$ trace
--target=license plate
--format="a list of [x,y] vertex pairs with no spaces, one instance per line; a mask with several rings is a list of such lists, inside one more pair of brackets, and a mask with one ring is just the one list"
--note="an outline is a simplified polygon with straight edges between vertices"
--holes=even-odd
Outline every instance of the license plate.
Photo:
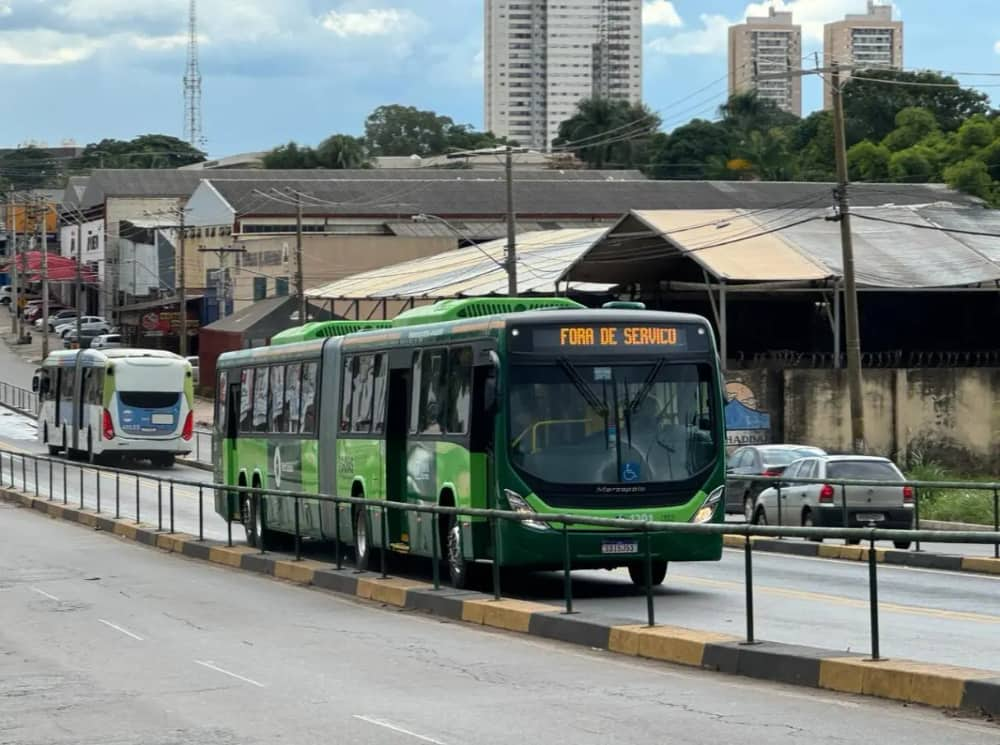
[[151,423],[159,425],[168,425],[174,423],[174,416],[170,414],[153,414],[151,417]]
[[635,541],[626,541],[603,541],[601,549],[603,554],[633,554],[638,553],[638,543]]
[[885,519],[883,514],[879,513],[860,513],[856,515],[856,519],[860,522],[879,522]]

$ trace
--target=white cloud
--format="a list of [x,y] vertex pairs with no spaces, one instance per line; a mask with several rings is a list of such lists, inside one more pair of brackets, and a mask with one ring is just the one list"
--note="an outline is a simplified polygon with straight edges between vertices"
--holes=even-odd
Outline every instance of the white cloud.
[[[188,34],[178,34],[163,36],[148,36],[137,34],[129,36],[128,41],[130,45],[137,49],[144,51],[167,51],[184,47],[188,44]],[[206,37],[199,34],[199,43],[208,43],[211,41]]]
[[997,41],[994,46],[994,51],[998,54],[1000,54],[1000,41]]
[[644,26],[662,26],[674,28],[683,26],[683,21],[677,12],[673,4],[670,0],[645,0],[643,7],[643,13],[642,18]]
[[12,14],[13,11],[9,3],[0,1],[0,17],[8,16]]
[[681,32],[669,37],[655,39],[647,45],[649,50],[661,54],[667,55],[720,54],[726,52],[728,28],[731,23],[725,16],[714,14],[702,14],[698,17],[702,24],[701,28]]
[[411,30],[416,26],[422,26],[423,21],[409,11],[388,8],[390,9],[372,9],[361,12],[346,12],[330,11],[322,20],[323,27],[342,38],[384,36],[392,35]]
[[64,0],[54,8],[58,15],[73,23],[107,23],[109,19],[119,24],[125,21],[144,21],[167,22],[176,19],[178,25],[186,21],[188,4],[182,0]]
[[77,63],[90,57],[102,46],[103,42],[80,35],[65,34],[49,30],[29,30],[27,31],[10,31],[0,33],[0,65],[25,66],[50,66]]
[[801,25],[804,43],[821,43],[823,39],[823,24],[843,19],[846,14],[861,14],[866,12],[866,0],[767,0],[747,5],[743,15],[736,23],[749,16],[767,16],[771,7],[780,12],[792,12],[794,24]]

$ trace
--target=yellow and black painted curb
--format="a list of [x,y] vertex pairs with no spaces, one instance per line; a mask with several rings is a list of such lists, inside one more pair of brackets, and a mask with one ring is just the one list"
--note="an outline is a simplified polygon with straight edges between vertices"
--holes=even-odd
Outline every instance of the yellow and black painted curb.
[[[875,548],[876,561],[883,564],[930,569],[1000,575],[1000,559],[992,558],[940,554],[902,550]],[[751,538],[754,551],[817,558],[835,559],[868,562],[870,549],[865,547],[757,537]],[[743,549],[746,539],[740,535],[724,535],[724,543],[726,547]]]
[[256,572],[301,585],[315,587],[403,609],[426,612],[445,618],[627,655],[781,683],[922,704],[943,709],[957,709],[1000,717],[1000,676],[998,672],[899,660],[873,661],[862,656],[815,648],[767,642],[748,645],[733,636],[667,625],[651,627],[584,614],[566,615],[555,605],[512,599],[497,600],[481,593],[445,588],[435,590],[424,582],[331,568],[328,564],[307,560],[297,561],[277,553],[262,554],[246,546],[229,547],[180,533],[168,534],[148,526],[41,499],[7,489],[0,489],[0,499],[58,518],[88,526],[159,549],[237,569]]

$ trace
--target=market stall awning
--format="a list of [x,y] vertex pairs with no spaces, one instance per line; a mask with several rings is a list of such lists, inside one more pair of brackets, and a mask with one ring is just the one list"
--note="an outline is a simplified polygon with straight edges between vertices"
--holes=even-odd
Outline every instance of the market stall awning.
[[[48,281],[53,282],[66,282],[77,281],[77,259],[52,254],[48,254],[45,267]],[[38,282],[42,280],[43,254],[39,251],[29,251],[19,253],[16,262],[21,281],[32,282]],[[97,284],[99,280],[96,272],[84,265],[80,272],[81,282],[89,284]],[[8,259],[2,266],[7,272],[12,269],[15,262]]]

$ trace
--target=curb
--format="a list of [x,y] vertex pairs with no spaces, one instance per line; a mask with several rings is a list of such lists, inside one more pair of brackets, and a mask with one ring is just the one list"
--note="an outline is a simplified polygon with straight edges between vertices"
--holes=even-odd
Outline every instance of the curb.
[[[1000,559],[985,556],[979,557],[939,554],[892,549],[875,548],[876,561],[880,563],[901,566],[985,574],[1000,576]],[[755,537],[751,539],[754,551],[807,557],[867,562],[869,558],[869,549],[865,547],[804,541],[792,541]],[[742,535],[724,535],[724,547],[744,549],[745,539]]]
[[439,591],[421,581],[334,569],[323,563],[310,560],[296,561],[278,554],[261,554],[246,546],[228,547],[179,533],[166,534],[146,525],[109,518],[94,512],[47,501],[9,489],[0,489],[0,499],[168,552],[245,571],[255,572],[300,585],[316,587],[402,609],[425,612],[444,618],[579,645],[610,652],[791,685],[873,697],[1000,717],[1000,672],[900,660],[873,661],[860,655],[809,647],[767,642],[748,645],[730,635],[665,625],[652,627],[583,613],[567,615],[554,605],[512,599],[494,600],[491,595],[442,587]]

